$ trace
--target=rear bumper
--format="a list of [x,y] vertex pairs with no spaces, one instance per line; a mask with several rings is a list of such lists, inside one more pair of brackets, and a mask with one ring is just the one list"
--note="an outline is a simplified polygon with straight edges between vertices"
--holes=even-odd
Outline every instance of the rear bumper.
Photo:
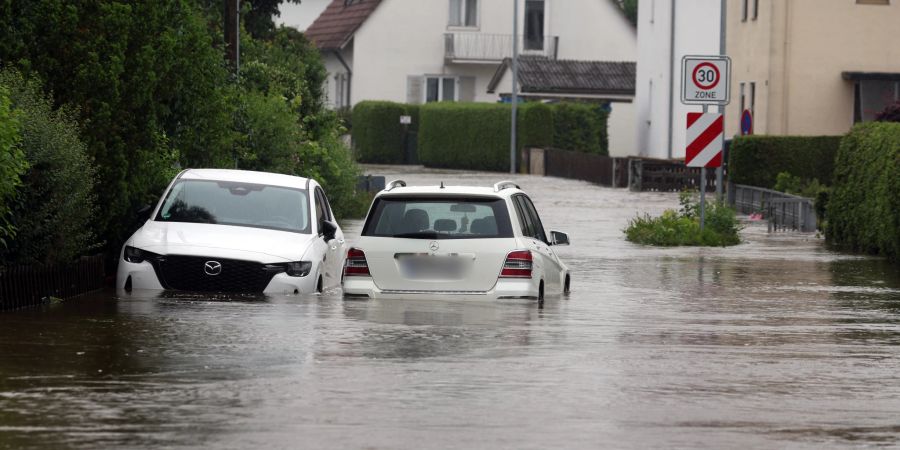
[[383,290],[379,288],[371,277],[346,277],[342,284],[344,296],[375,298],[439,299],[445,299],[453,297],[492,300],[511,298],[537,299],[539,292],[539,285],[537,281],[532,279],[499,279],[493,288],[487,291],[473,291],[459,290],[455,291],[403,290]]

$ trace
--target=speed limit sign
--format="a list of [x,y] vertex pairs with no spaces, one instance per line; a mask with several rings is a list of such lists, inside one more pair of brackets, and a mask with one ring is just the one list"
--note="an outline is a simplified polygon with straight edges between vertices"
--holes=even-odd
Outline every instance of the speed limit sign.
[[723,56],[685,56],[682,60],[682,103],[688,104],[713,105],[724,105],[729,103],[730,99],[729,81],[730,77],[730,58]]

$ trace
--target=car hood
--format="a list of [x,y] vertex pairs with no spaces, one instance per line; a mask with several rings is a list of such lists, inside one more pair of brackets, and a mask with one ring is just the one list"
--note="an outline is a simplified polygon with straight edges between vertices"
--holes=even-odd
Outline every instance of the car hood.
[[149,221],[133,235],[128,244],[141,249],[160,254],[200,255],[214,257],[272,262],[301,261],[316,236],[291,232],[247,227],[211,224],[184,223]]

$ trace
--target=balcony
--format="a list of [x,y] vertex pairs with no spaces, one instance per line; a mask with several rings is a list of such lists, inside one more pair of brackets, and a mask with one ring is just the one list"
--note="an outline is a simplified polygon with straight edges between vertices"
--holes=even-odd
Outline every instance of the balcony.
[[[492,64],[500,63],[505,58],[512,57],[513,35],[497,34],[488,34],[476,32],[456,32],[452,33],[445,33],[445,62],[452,63]],[[556,59],[559,37],[555,36],[529,37],[520,36],[518,43],[520,55],[531,55],[542,56],[552,59]]]

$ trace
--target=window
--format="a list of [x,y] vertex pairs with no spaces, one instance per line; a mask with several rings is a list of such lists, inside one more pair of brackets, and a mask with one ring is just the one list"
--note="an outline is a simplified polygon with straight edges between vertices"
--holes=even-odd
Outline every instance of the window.
[[752,17],[753,21],[758,19],[759,5],[759,0],[753,0],[753,12]]
[[755,117],[755,103],[756,83],[751,81],[749,84],[749,109],[753,117]]
[[449,26],[468,27],[478,27],[478,0],[450,0]]
[[741,0],[742,5],[741,16],[741,20],[742,22],[746,22],[748,18],[748,0]]
[[339,73],[334,76],[335,82],[335,94],[334,105],[336,108],[340,108],[349,106],[349,75],[346,73]]
[[739,84],[740,98],[740,112],[742,113],[746,108],[746,96],[745,91],[746,83],[742,82]]
[[890,0],[856,0],[857,5],[858,4],[880,5],[888,5],[890,4]]
[[900,101],[900,81],[896,80],[881,80],[863,79],[858,81],[855,88],[854,121],[857,122],[863,121],[864,122],[875,120],[875,117],[887,106],[895,102]]
[[544,50],[544,33],[545,11],[545,0],[526,0],[525,4],[524,35],[524,50]]
[[457,82],[457,77],[434,76],[436,77],[426,77],[425,102],[450,101],[458,101],[456,86]]
[[532,203],[528,197],[522,194],[513,196],[513,199],[522,230],[524,236],[530,237],[546,243],[547,241],[542,224],[536,211]]
[[309,218],[308,199],[306,190],[274,186],[226,181],[180,179],[170,190],[155,220],[163,222],[178,222],[201,223],[262,228],[303,233],[309,233]]
[[511,225],[504,200],[498,198],[456,197],[414,197],[382,196],[376,200],[362,232],[362,236],[395,237],[418,239],[452,239],[501,238],[513,236]]

